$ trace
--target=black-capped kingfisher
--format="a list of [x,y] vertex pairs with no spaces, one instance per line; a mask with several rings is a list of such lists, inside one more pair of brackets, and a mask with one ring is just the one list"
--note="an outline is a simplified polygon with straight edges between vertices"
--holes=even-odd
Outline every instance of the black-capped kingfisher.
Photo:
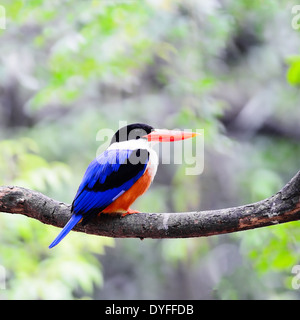
[[85,173],[72,204],[71,208],[73,215],[60,233],[50,245],[49,248],[56,246],[80,221],[85,224],[95,215],[101,213],[119,213],[123,216],[140,212],[135,210],[130,209],[131,204],[148,189],[156,173],[158,164],[158,156],[151,146],[155,143],[160,142],[169,142],[182,140],[196,136],[198,134],[190,132],[156,129],[146,124],[136,123],[124,127],[118,130],[114,135],[108,148],[90,163]]

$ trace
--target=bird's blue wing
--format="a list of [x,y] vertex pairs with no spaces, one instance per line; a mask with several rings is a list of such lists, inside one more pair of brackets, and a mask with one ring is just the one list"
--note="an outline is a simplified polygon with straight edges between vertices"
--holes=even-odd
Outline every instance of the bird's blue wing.
[[114,201],[119,196],[130,188],[144,173],[149,159],[148,151],[143,149],[131,150],[120,150],[108,150],[104,152],[93,161],[91,163],[87,169],[74,200],[72,206],[72,210],[74,214],[81,214],[88,219],[88,215],[94,212],[100,212]]
[[72,205],[73,216],[49,247],[51,248],[58,244],[72,229],[79,221],[87,222],[91,216],[102,211],[132,186],[145,172],[149,158],[149,152],[145,149],[127,150],[111,149],[104,152],[91,162],[86,171],[78,190]]

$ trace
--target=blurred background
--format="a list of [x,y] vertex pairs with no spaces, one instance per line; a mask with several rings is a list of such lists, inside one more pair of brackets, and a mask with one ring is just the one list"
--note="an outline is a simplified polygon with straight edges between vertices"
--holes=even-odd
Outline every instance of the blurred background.
[[[300,158],[300,42],[298,24],[296,1],[222,0],[201,1],[149,0],[142,1],[120,0],[52,0],[0,1],[6,16],[6,28],[0,31],[0,185],[15,185],[37,190],[59,201],[71,203],[87,166],[101,145],[96,133],[103,128],[118,129],[119,121],[146,122],[157,128],[205,129],[204,172],[197,176],[185,175],[185,165],[160,165],[155,181],[147,193],[135,203],[134,208],[146,212],[173,212],[215,209],[240,205],[261,200],[274,194],[299,170]],[[60,230],[23,216],[0,214],[0,264],[5,270],[5,290],[0,290],[1,299],[300,299],[300,291],[292,288],[292,267],[300,263],[300,223],[296,222],[232,234],[203,238],[166,240],[112,239],[73,232],[54,250],[47,247]]]

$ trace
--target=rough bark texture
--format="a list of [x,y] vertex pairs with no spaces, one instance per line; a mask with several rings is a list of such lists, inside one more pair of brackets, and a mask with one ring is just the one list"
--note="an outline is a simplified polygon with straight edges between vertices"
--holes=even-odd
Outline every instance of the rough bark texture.
[[[85,226],[78,225],[73,230],[97,235],[122,238],[126,237],[147,238],[177,238],[198,237],[214,235],[234,232],[277,224],[296,220],[300,220],[300,170],[280,191],[271,197],[259,202],[237,207],[216,210],[178,213],[147,213],[133,214],[122,218],[117,214],[102,214],[98,216]],[[63,227],[71,216],[70,205],[56,201],[38,192],[19,187],[3,186],[0,189],[0,212],[22,214],[40,221],[44,223],[59,227]]]

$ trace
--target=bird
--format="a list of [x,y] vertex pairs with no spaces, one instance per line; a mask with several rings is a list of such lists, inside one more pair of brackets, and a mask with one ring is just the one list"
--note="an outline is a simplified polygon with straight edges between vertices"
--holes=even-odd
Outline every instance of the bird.
[[50,249],[57,245],[79,222],[83,225],[89,222],[91,218],[100,213],[115,214],[119,214],[123,217],[130,214],[139,213],[139,211],[131,209],[130,207],[138,197],[145,193],[152,182],[157,171],[158,163],[158,156],[156,152],[152,147],[159,142],[170,142],[182,140],[195,137],[199,133],[182,131],[162,129],[155,129],[151,126],[143,123],[133,123],[119,129],[113,136],[107,149],[99,155],[91,162],[87,168],[71,206],[72,215],[70,219],[59,234],[49,246]]

